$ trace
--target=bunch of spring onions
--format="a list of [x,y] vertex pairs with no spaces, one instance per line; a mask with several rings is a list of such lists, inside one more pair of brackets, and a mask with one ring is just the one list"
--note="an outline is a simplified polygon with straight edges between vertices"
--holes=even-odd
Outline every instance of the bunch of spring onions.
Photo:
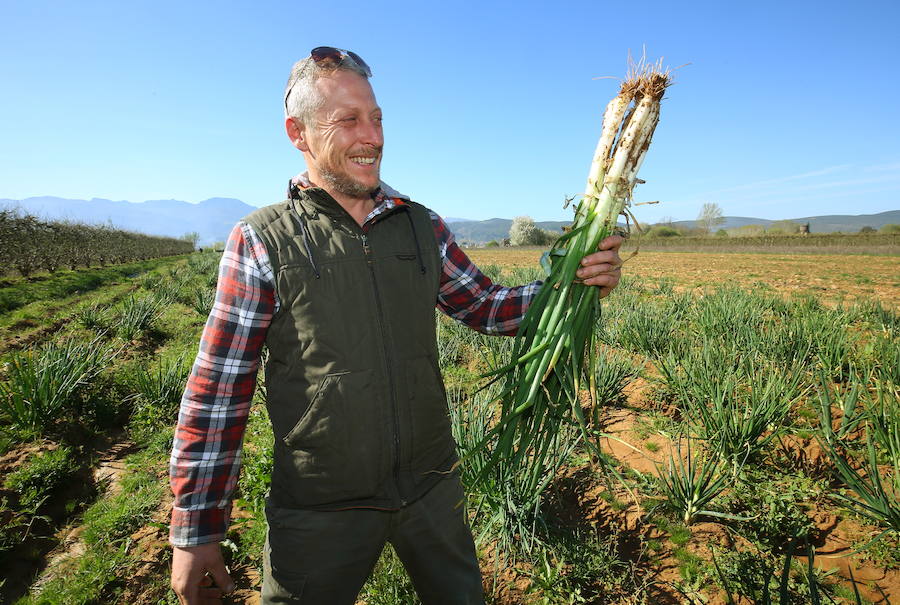
[[531,304],[519,327],[511,364],[492,373],[504,385],[500,397],[501,415],[497,424],[480,446],[492,448],[481,470],[480,480],[504,475],[512,470],[533,469],[531,488],[540,492],[546,479],[545,460],[555,446],[562,426],[573,420],[586,429],[580,394],[586,389],[590,394],[592,404],[596,405],[594,378],[596,366],[594,327],[601,313],[597,289],[577,281],[576,272],[583,257],[597,250],[598,244],[616,228],[617,219],[631,199],[633,188],[659,118],[660,101],[670,81],[669,73],[661,68],[661,63],[649,64],[642,61],[632,65],[618,95],[607,106],[603,119],[603,129],[591,166],[584,195],[577,207],[572,228],[556,241],[550,255],[549,276]]

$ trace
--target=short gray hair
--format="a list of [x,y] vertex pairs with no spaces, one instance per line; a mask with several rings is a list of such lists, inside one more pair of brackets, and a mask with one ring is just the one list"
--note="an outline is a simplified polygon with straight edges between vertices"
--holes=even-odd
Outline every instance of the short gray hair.
[[285,88],[284,99],[285,118],[291,117],[297,119],[305,125],[310,123],[315,113],[324,103],[324,99],[315,84],[320,77],[327,76],[337,71],[349,71],[368,79],[369,75],[366,70],[358,64],[349,55],[344,55],[341,61],[337,63],[332,61],[316,63],[310,56],[298,61],[293,66]]

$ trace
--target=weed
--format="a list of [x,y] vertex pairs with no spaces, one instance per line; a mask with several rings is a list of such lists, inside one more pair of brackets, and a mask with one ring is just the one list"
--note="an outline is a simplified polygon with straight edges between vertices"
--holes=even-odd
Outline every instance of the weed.
[[737,526],[737,532],[749,538],[767,550],[776,554],[793,551],[809,543],[815,527],[801,503],[818,497],[819,492],[811,483],[802,481],[793,476],[787,475],[781,479],[773,480],[761,472],[748,472],[723,501],[723,506],[733,514],[746,516],[746,521]]
[[35,511],[61,487],[65,485],[80,466],[80,462],[76,458],[71,448],[66,446],[61,446],[51,450],[40,453],[34,456],[23,466],[8,475],[5,481],[5,487],[18,492],[20,498],[19,503],[21,508]]
[[676,546],[682,546],[688,543],[692,537],[692,533],[688,527],[680,524],[669,528],[669,541]]
[[158,506],[161,497],[165,489],[152,473],[134,473],[123,478],[120,485],[121,489],[113,496],[101,499],[89,508],[85,513],[83,538],[89,546],[109,546],[120,542],[148,522]]
[[412,582],[392,546],[387,544],[371,575],[361,591],[360,598],[370,605],[419,605],[421,602],[416,595]]
[[678,562],[678,567],[679,573],[682,579],[690,584],[695,582],[700,578],[702,566],[702,562],[699,557],[685,548],[680,547],[673,550],[673,556]]
[[581,589],[571,583],[565,572],[567,565],[563,559],[554,559],[548,551],[544,550],[540,554],[539,560],[534,570],[523,570],[524,574],[530,577],[531,582],[525,593],[537,596],[531,601],[537,605],[549,605],[564,604],[569,605],[588,602],[581,594]]

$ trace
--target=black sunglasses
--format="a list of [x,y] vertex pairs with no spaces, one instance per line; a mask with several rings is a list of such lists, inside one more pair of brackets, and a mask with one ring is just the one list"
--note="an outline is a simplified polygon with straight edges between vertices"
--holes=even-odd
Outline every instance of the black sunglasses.
[[[310,56],[318,67],[330,63],[338,65],[346,58],[350,58],[355,64],[363,70],[367,77],[371,77],[372,73],[370,68],[364,60],[357,54],[351,51],[328,46],[322,46],[311,49]],[[288,112],[287,101],[296,81],[287,90],[284,97],[284,101],[285,111]]]
[[340,64],[347,56],[360,67],[368,78],[372,76],[371,70],[365,61],[357,54],[351,51],[328,46],[322,46],[314,48],[310,51],[310,55],[317,65],[332,62]]

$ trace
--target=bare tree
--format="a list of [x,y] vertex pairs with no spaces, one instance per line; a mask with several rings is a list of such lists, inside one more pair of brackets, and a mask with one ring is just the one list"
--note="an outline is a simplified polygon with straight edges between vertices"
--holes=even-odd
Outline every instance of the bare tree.
[[195,231],[191,232],[187,232],[178,239],[189,242],[192,246],[192,250],[196,250],[198,242],[200,238],[200,234]]
[[708,202],[703,205],[697,220],[697,226],[707,234],[711,232],[718,226],[725,222],[722,212],[721,207],[715,203]]

